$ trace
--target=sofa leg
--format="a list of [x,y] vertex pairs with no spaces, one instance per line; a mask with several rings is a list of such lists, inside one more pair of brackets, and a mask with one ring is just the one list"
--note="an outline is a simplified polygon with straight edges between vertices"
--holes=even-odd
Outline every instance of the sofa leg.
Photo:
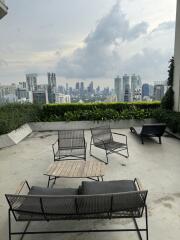
[[25,234],[29,226],[31,221],[28,221],[28,222],[25,227],[24,232],[23,232],[21,237],[20,240],[23,240]]
[[147,207],[145,204],[145,211],[146,225],[146,240],[150,239],[149,238],[148,229],[148,216]]

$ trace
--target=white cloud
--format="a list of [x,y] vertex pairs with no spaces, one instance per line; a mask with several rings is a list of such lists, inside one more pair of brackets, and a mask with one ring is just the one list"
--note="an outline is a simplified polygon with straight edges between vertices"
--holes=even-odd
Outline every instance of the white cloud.
[[95,29],[88,34],[84,41],[84,47],[75,50],[72,55],[65,57],[61,58],[58,64],[57,68],[57,72],[62,76],[69,78],[87,78],[108,77],[112,76],[113,72],[117,72],[117,70],[122,61],[118,49],[120,44],[124,42],[129,42],[134,40],[138,38],[147,32],[148,25],[146,22],[142,22],[130,27],[130,23],[122,11],[118,2],[113,6],[110,12],[99,21]]
[[[59,76],[67,78],[78,78],[82,79],[95,78],[113,78],[116,74],[133,73],[141,74],[143,79],[153,81],[161,80],[165,78],[169,58],[172,54],[172,50],[171,47],[164,46],[163,41],[173,41],[173,37],[169,35],[169,31],[174,31],[174,22],[170,21],[161,23],[152,31],[148,33],[148,23],[143,21],[134,25],[133,26],[127,17],[123,12],[118,2],[113,7],[110,12],[99,21],[95,29],[88,34],[84,41],[84,46],[75,50],[72,54],[60,58],[56,70]],[[163,35],[166,31],[166,37]]]

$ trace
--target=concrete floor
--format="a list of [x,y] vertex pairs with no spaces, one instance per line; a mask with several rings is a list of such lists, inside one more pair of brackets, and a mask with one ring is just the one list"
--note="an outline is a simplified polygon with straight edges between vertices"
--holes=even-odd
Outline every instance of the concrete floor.
[[[140,179],[145,189],[149,190],[147,201],[149,217],[149,240],[160,240],[165,239],[172,240],[176,240],[180,238],[180,141],[167,137],[162,137],[162,145],[159,145],[156,140],[150,139],[145,140],[145,144],[143,146],[139,139],[127,130],[117,130],[115,131],[127,134],[130,156],[128,160],[115,154],[110,156],[110,162],[107,166],[106,172],[104,180],[133,179],[137,177]],[[8,240],[8,207],[4,195],[6,193],[14,193],[18,185],[22,180],[27,179],[30,185],[46,186],[47,182],[47,177],[43,175],[48,166],[53,160],[51,144],[56,140],[57,136],[55,132],[46,132],[42,133],[33,133],[22,142],[15,146],[0,150],[0,240]],[[25,236],[24,239],[53,240],[59,239],[70,240],[82,239],[91,240],[99,239],[108,240],[133,240],[138,239],[137,233],[124,232],[122,233],[99,233],[77,234],[69,234],[63,235],[59,234],[37,235]],[[46,228],[62,227],[77,228],[78,226],[91,228],[91,226],[99,228],[116,227],[128,227],[132,224],[130,220],[118,220],[106,220],[66,222],[32,223],[32,228],[39,230],[41,226]],[[55,187],[78,187],[82,179],[58,179],[56,183]],[[90,131],[85,132],[89,151]],[[21,224],[15,224],[14,229],[22,228]],[[102,153],[97,148],[96,153],[103,157]],[[140,219],[140,225],[144,222]],[[15,236],[13,239],[17,239]]]

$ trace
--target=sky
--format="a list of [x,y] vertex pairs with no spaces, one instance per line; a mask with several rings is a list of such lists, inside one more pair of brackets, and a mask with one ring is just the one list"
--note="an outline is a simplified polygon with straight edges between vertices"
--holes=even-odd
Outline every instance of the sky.
[[130,75],[134,73],[141,76],[143,82],[152,83],[156,81],[163,81],[167,79],[168,62],[170,58],[174,53],[175,24],[176,8],[176,0],[165,0],[161,1],[153,0],[59,0],[6,0],[9,9],[7,16],[0,20],[0,83],[3,84],[17,83],[25,80],[25,73],[37,73],[39,83],[47,83],[47,72],[55,72],[57,76],[57,80],[58,84],[66,84],[73,85],[77,81],[83,81],[88,82],[92,80],[96,85],[113,87],[114,82],[113,80],[117,75],[121,76],[126,73]]

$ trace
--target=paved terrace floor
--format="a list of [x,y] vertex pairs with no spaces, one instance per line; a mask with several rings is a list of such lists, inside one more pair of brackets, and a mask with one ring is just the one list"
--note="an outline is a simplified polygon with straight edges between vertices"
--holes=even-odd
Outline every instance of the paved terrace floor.
[[[130,156],[128,160],[115,154],[110,155],[110,162],[107,168],[104,180],[133,179],[137,177],[140,179],[145,189],[149,190],[147,201],[149,217],[149,240],[160,240],[165,239],[172,240],[176,240],[180,238],[180,141],[173,138],[165,137],[162,138],[162,145],[159,145],[155,139],[146,140],[143,146],[139,139],[127,130],[117,130],[115,131],[127,134]],[[22,180],[27,179],[31,185],[47,186],[47,177],[42,174],[53,160],[51,145],[57,138],[57,132],[46,132],[42,133],[38,132],[32,134],[22,142],[15,146],[0,150],[0,240],[8,240],[8,207],[4,195],[6,193],[14,193],[18,185]],[[25,240],[35,239],[42,240],[54,240],[59,239],[66,240],[85,240],[101,240],[135,240],[139,238],[135,232],[124,232],[120,233],[116,233],[94,233],[68,234],[64,235],[56,234],[37,235],[25,236]],[[128,227],[133,226],[130,220],[117,220],[97,220],[89,222],[88,221],[60,222],[50,222],[49,224],[41,222],[37,223],[32,223],[32,227],[39,230],[40,226],[52,229],[59,226],[69,227],[72,229],[79,226],[84,227],[90,227],[90,226],[102,228],[115,227]],[[78,187],[82,179],[57,179],[55,187]],[[89,151],[90,131],[85,132]],[[96,154],[101,154],[99,149]],[[15,236],[13,239],[17,239]]]

